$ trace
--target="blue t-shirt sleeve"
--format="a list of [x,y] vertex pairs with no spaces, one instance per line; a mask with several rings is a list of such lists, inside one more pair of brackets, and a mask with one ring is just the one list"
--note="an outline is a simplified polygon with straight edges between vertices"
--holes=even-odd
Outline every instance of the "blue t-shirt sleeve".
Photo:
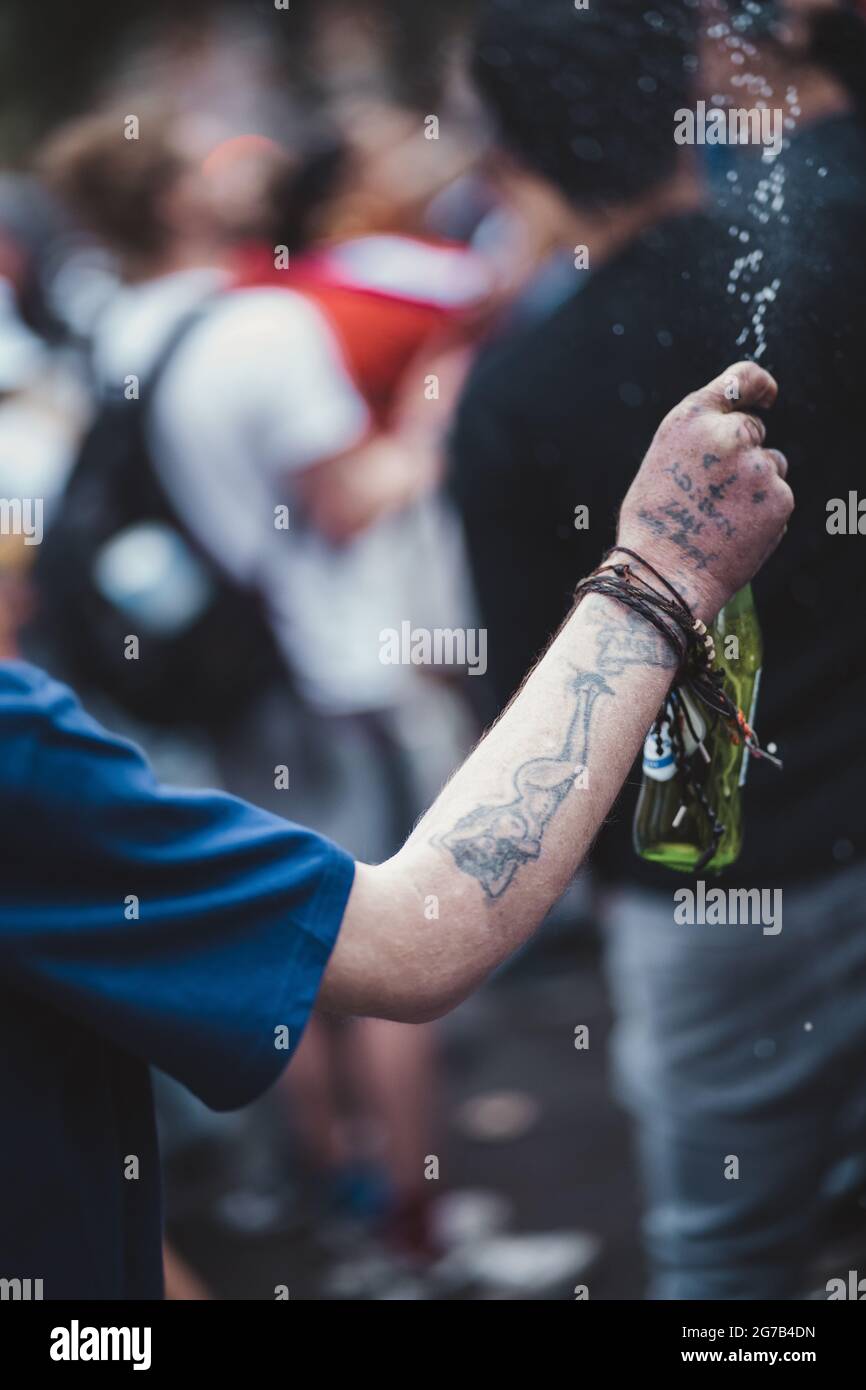
[[84,713],[72,693],[27,665],[15,664],[0,668],[0,793],[5,847],[0,896],[0,954],[7,980],[177,1078],[214,1108],[230,1108],[254,1098],[274,1080],[298,1043],[336,938],[353,880],[354,862],[332,842],[223,793],[183,791],[158,785],[143,755],[129,742],[112,736]]

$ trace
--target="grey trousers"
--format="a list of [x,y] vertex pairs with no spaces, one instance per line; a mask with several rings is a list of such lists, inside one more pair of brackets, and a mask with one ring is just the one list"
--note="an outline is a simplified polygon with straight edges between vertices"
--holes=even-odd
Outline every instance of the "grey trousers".
[[833,1191],[862,1177],[866,1144],[866,865],[855,865],[802,888],[783,889],[781,931],[766,934],[759,923],[676,923],[673,892],[684,880],[672,879],[671,896],[626,889],[608,894],[603,911],[607,972],[616,1014],[612,1055],[621,1098],[636,1122],[645,1198],[645,1235],[651,1270],[651,1297],[666,1299],[768,1299],[800,1296]]

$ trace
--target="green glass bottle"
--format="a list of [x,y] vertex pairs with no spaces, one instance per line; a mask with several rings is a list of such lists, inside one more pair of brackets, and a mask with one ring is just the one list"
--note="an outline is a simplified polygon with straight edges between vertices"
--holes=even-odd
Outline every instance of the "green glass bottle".
[[[645,740],[642,783],[634,823],[634,845],[639,856],[682,873],[693,873],[712,844],[712,827],[703,806],[684,786],[674,760],[670,735],[670,720],[678,719],[693,774],[725,832],[702,871],[718,872],[735,862],[741,850],[743,831],[741,793],[748,766],[749,751],[743,740],[732,742],[729,728],[720,721],[708,729],[712,715],[686,696],[685,708],[673,692],[666,705],[660,740],[652,729]],[[762,636],[750,584],[745,586],[723,607],[711,629],[716,648],[716,667],[724,671],[726,691],[753,725],[762,665]]]

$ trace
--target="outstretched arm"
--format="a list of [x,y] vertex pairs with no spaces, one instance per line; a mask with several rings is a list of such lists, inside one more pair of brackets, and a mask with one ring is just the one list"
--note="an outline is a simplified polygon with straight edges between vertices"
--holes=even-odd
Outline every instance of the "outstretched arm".
[[[675,663],[665,641],[647,622],[610,598],[591,595],[572,613],[510,706],[453,778],[397,855],[379,867],[360,866],[320,996],[323,1008],[409,1020],[422,1020],[449,1010],[534,932],[581,862],[615,799],[669,687]],[[687,597],[696,616],[710,620],[726,600],[753,575],[778,542],[793,505],[783,456],[763,448],[764,425],[748,408],[771,405],[777,390],[771,377],[753,364],[743,362],[683,402],[663,422],[621,509],[618,542],[639,552]]]

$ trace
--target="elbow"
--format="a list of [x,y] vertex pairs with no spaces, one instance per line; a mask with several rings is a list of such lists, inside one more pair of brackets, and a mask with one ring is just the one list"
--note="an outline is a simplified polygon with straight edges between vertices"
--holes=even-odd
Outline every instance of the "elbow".
[[340,1011],[409,1024],[424,1024],[442,1018],[460,1004],[489,974],[490,958],[459,949],[451,931],[439,932],[425,917],[426,895],[419,888],[401,853],[379,866],[357,865],[355,881],[334,959],[327,974],[326,1004]]
[[420,1025],[434,1022],[449,1014],[473,992],[480,980],[469,983],[462,975],[457,979],[451,970],[431,968],[431,962],[423,957],[412,960],[402,960],[397,968],[388,972],[387,981],[380,981],[376,996],[369,999],[365,1012],[373,1016],[400,1023]]
[[410,1024],[423,1024],[435,1022],[451,1013],[482,985],[487,976],[487,971],[461,969],[423,955],[412,962],[407,962],[395,977],[397,985],[380,1004],[379,1015],[398,1022]]
[[445,1017],[465,999],[467,992],[432,992],[428,989],[420,988],[388,1004],[381,1016],[395,1022],[417,1025],[433,1023]]

